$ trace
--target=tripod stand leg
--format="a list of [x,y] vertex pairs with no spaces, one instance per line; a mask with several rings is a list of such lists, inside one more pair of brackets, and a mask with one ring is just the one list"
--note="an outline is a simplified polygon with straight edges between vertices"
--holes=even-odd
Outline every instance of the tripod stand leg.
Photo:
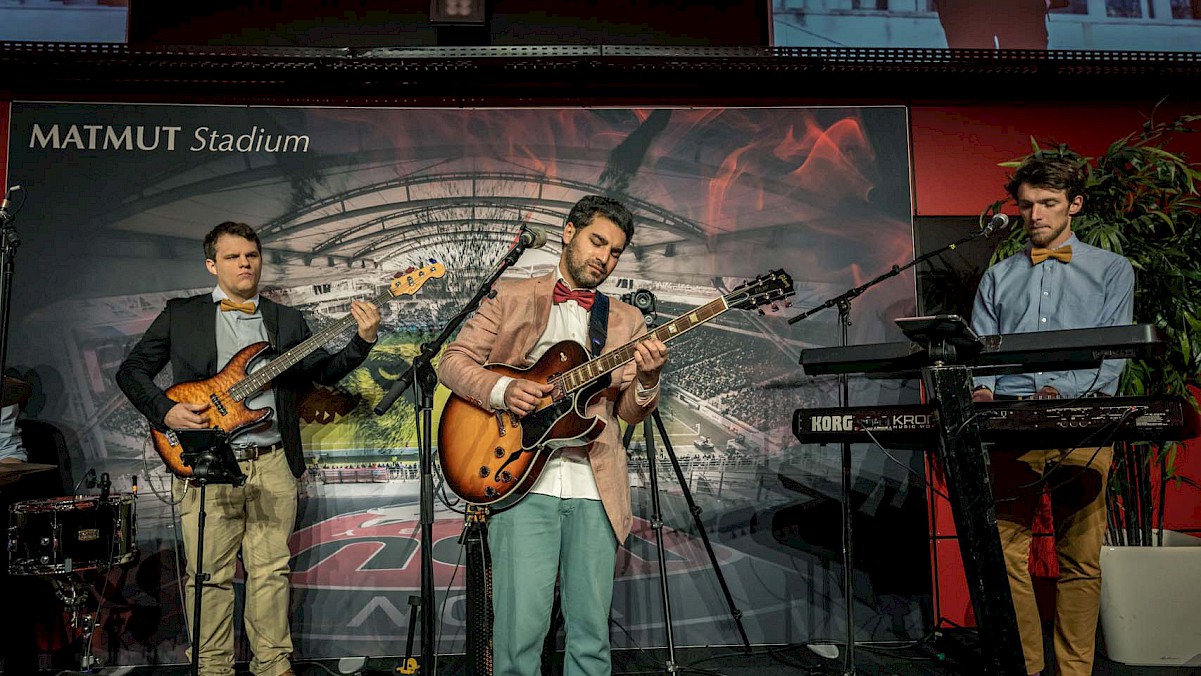
[[[653,429],[645,419],[642,423],[645,442],[645,449],[648,462],[648,475],[650,482],[650,492],[652,512],[651,517],[651,525],[655,532],[657,556],[668,654],[666,666],[667,673],[674,673],[678,667],[676,661],[669,589],[662,532],[663,524],[657,477],[657,461],[655,449]],[[658,420],[658,413],[654,410],[653,414]]]
[[[684,498],[706,551],[727,605],[740,635],[745,650],[748,654],[751,649],[748,636],[742,621],[742,613],[736,606],[723,573],[717,561],[712,545],[701,517],[702,510],[695,503],[673,448],[658,410],[652,411],[652,417],[676,476]],[[647,427],[648,449],[650,448],[650,431]],[[649,422],[643,421],[645,427]]]

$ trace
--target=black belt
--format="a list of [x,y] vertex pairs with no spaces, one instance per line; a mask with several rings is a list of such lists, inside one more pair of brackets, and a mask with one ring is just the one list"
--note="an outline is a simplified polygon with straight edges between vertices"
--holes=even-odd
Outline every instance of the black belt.
[[283,448],[282,442],[278,442],[274,444],[266,446],[249,445],[237,446],[232,446],[234,456],[237,461],[251,461],[256,460],[262,456]]

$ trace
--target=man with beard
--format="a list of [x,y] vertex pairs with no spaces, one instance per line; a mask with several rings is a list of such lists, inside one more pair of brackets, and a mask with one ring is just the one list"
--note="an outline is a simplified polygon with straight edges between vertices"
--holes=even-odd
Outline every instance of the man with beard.
[[[630,532],[632,521],[626,451],[621,442],[618,418],[634,425],[648,416],[657,405],[660,373],[666,360],[666,345],[650,337],[636,347],[634,361],[612,373],[612,383],[588,407],[587,415],[600,415],[607,424],[599,439],[585,447],[565,448],[552,455],[527,495],[512,507],[492,515],[488,528],[493,575],[494,674],[526,676],[539,673],[541,649],[550,623],[556,576],[560,579],[562,609],[566,626],[565,673],[596,675],[611,673],[608,621],[617,548]],[[553,386],[525,379],[506,377],[483,368],[486,363],[533,365],[552,345],[568,339],[589,346],[597,336],[590,326],[590,313],[602,315],[608,305],[604,352],[620,347],[647,332],[641,313],[631,305],[605,298],[594,290],[611,274],[633,235],[633,216],[619,201],[599,196],[585,196],[568,213],[562,236],[564,248],[556,269],[548,275],[519,281],[502,280],[495,285],[495,297],[485,300],[441,358],[438,371],[441,382],[463,398],[484,407],[523,416],[533,412]]]
[[[1042,627],[1028,568],[1032,527],[1044,486],[1050,486],[1059,574],[1056,594],[1054,644],[1058,675],[1091,675],[1101,586],[1100,554],[1106,523],[1105,485],[1112,458],[1112,447],[1084,447],[1020,452],[993,452],[990,456],[998,522],[1028,674],[1039,674],[1043,667]],[[1006,188],[1018,205],[1031,246],[991,267],[980,282],[973,311],[973,327],[978,334],[1004,334],[1123,325],[1132,323],[1134,272],[1126,258],[1081,242],[1072,232],[1071,223],[1084,207],[1085,172],[1078,158],[1068,155],[1036,155],[1019,166]],[[1105,360],[1099,369],[1036,373],[977,378],[972,400],[1040,398],[1072,398],[1115,394],[1124,360]]]

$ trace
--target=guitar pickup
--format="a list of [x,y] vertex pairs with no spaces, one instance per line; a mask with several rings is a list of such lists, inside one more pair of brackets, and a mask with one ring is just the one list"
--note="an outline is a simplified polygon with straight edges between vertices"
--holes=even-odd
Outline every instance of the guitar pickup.
[[224,405],[216,393],[210,395],[210,400],[215,408],[221,416],[227,415],[227,411]]

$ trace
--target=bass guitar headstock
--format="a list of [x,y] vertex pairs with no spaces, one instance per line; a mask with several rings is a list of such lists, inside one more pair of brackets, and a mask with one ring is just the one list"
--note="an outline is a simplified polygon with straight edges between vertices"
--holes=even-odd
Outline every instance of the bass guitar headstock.
[[389,285],[389,290],[394,297],[398,297],[402,295],[413,295],[430,279],[443,277],[446,273],[445,265],[433,259],[429,259],[427,263],[420,267],[412,267],[405,271],[396,273]]

